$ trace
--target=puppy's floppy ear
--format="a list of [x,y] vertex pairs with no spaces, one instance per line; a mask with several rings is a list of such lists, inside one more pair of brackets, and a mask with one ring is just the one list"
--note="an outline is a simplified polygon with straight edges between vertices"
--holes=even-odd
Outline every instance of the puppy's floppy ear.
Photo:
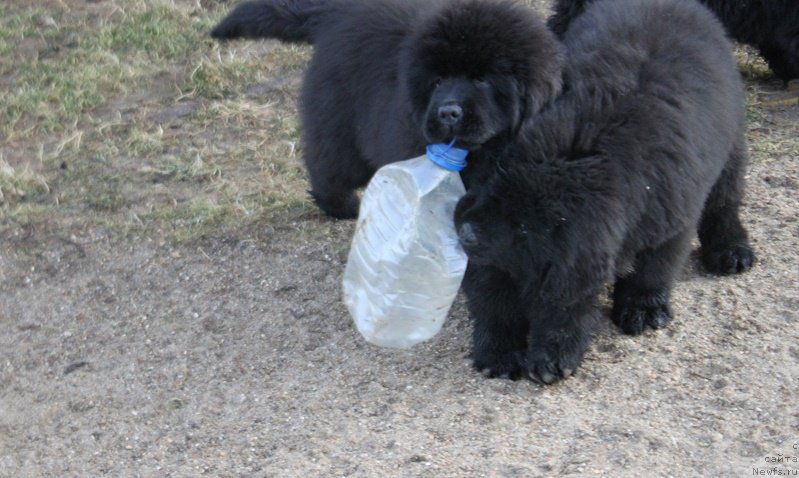
[[563,79],[560,74],[555,78],[553,77],[550,81],[539,83],[526,83],[520,84],[520,99],[521,109],[518,113],[518,117],[514,122],[514,134],[518,134],[522,129],[523,125],[528,124],[527,128],[530,128],[531,119],[559,96],[563,88]]
[[525,87],[525,96],[526,116],[535,114],[556,98],[561,92],[563,88],[563,66],[565,59],[565,48],[560,42],[553,39],[553,45],[542,53],[540,61],[535,66],[535,75],[529,79]]
[[514,93],[518,100],[513,109],[509,111],[511,128],[514,136],[518,134],[521,130],[523,125],[533,116],[543,109],[546,105],[554,100],[560,90],[560,82],[533,83],[517,79],[515,82],[515,89]]

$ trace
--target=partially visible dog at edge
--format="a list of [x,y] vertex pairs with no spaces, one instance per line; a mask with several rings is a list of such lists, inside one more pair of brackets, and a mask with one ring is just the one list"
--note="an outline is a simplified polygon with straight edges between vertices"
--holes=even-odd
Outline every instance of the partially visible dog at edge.
[[490,152],[510,141],[524,118],[550,101],[561,89],[561,52],[556,38],[532,9],[508,0],[261,0],[240,4],[210,32],[217,39],[252,38],[273,38],[288,42],[311,43],[315,49],[305,74],[299,102],[304,156],[314,200],[325,213],[336,218],[356,218],[359,205],[355,191],[365,185],[381,165],[422,155],[426,144],[456,140],[456,146],[470,150],[468,167],[461,173],[467,188],[480,180]]
[[[736,41],[756,48],[776,77],[786,82],[799,77],[799,1],[795,0],[698,0],[715,13],[721,21],[729,35]],[[580,14],[588,4],[598,0],[555,0],[554,12],[548,23],[555,33],[562,36],[574,18]]]

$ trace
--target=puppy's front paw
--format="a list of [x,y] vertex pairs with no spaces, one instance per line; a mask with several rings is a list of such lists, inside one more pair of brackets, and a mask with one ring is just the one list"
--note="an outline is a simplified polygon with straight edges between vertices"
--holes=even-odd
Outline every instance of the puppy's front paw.
[[646,328],[659,329],[667,325],[673,319],[667,292],[660,291],[658,292],[635,295],[630,295],[623,297],[616,297],[611,317],[613,321],[626,335],[637,335],[643,333]]
[[505,378],[513,380],[519,380],[524,374],[524,350],[519,350],[500,354],[494,353],[483,353],[475,355],[473,364],[474,368],[489,378]]
[[314,191],[308,191],[318,206],[324,213],[330,217],[338,219],[354,219],[358,217],[359,209],[359,198],[352,192],[346,192],[335,194],[324,194]]
[[709,272],[719,275],[725,275],[741,273],[746,271],[751,268],[755,261],[755,255],[750,245],[745,242],[741,243],[734,243],[717,246],[709,250],[701,250],[701,258],[704,266]]
[[588,344],[588,336],[579,334],[574,336],[564,337],[558,340],[550,340],[545,343],[532,343],[526,358],[526,365],[528,377],[537,383],[550,384],[570,376],[580,364]]

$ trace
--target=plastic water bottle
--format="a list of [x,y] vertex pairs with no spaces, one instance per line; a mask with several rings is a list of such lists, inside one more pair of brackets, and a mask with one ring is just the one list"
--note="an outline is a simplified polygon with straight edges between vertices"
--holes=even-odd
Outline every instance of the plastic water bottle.
[[361,202],[356,228],[343,279],[344,301],[359,331],[369,343],[390,347],[409,347],[432,337],[440,330],[455,299],[466,269],[467,258],[458,241],[453,218],[455,206],[465,189],[458,173],[466,164],[467,150],[452,148],[452,144],[435,144],[427,147],[427,154],[413,159],[389,164],[379,169],[368,184]]

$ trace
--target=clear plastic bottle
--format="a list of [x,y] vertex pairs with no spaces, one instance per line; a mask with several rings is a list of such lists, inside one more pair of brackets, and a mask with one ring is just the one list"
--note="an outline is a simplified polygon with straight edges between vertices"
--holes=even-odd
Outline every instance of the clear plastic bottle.
[[465,189],[458,173],[465,165],[466,151],[444,144],[428,145],[427,155],[387,165],[379,169],[369,183],[364,194],[343,281],[344,300],[360,333],[372,344],[389,347],[409,347],[432,337],[440,330],[455,299],[466,269],[467,258],[458,241],[453,218],[455,206]]

